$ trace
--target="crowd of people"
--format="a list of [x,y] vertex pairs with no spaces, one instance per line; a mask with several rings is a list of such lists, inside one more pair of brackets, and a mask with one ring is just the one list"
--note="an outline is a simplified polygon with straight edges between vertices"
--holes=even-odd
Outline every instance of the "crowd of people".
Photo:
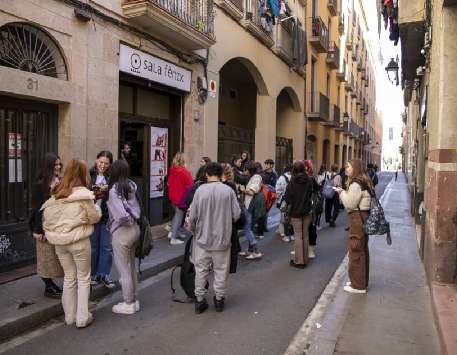
[[[316,255],[317,234],[321,227],[321,214],[330,227],[335,227],[342,205],[349,212],[349,281],[344,289],[352,293],[365,293],[368,285],[369,267],[368,237],[363,230],[363,222],[368,216],[371,198],[378,180],[375,166],[364,167],[363,161],[357,159],[349,160],[341,170],[335,164],[328,169],[323,165],[316,174],[311,160],[298,161],[286,165],[281,173],[277,174],[273,159],[266,159],[263,164],[249,159],[249,152],[244,152],[227,163],[212,162],[209,157],[202,157],[195,178],[187,168],[184,153],[178,153],[174,156],[167,178],[169,200],[174,212],[169,228],[168,238],[171,245],[183,244],[185,240],[192,239],[191,259],[195,267],[195,313],[201,314],[209,307],[206,298],[209,274],[213,272],[214,304],[217,312],[224,310],[228,274],[236,271],[238,256],[252,262],[261,259],[263,254],[258,245],[268,230],[268,213],[275,204],[281,215],[277,233],[284,243],[294,242],[290,265],[295,268],[304,269]],[[115,285],[110,277],[113,260],[120,275],[123,301],[113,306],[112,311],[119,314],[132,314],[141,310],[137,294],[137,272],[135,268],[135,250],[140,238],[139,218],[142,212],[136,184],[129,178],[129,163],[124,159],[114,161],[110,151],[101,151],[90,169],[84,161],[77,159],[69,161],[64,171],[61,160],[56,154],[47,154],[33,189],[32,200],[33,211],[30,224],[37,248],[37,272],[44,282],[45,297],[62,298],[66,324],[87,327],[94,320],[87,306],[91,287],[100,284],[112,289]],[[239,233],[247,240],[247,249],[241,250]],[[64,277],[63,291],[52,279]]]

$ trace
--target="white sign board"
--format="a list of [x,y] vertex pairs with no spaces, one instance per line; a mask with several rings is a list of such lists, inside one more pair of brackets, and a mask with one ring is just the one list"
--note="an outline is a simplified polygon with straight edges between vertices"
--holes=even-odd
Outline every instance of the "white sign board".
[[168,128],[151,127],[151,151],[150,174],[150,198],[154,198],[163,197],[164,193],[164,186],[165,176],[167,175],[168,147]]
[[191,91],[191,71],[143,52],[120,43],[119,63],[120,71],[171,87],[184,91],[189,92]]

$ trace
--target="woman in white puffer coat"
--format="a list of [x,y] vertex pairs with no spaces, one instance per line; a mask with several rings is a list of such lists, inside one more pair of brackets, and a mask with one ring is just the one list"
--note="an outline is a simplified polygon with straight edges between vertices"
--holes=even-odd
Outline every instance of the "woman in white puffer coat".
[[65,314],[65,320],[68,325],[75,324],[79,328],[87,327],[94,319],[88,309],[88,303],[90,291],[91,263],[91,247],[89,238],[93,232],[94,226],[101,218],[101,210],[94,202],[95,196],[88,188],[90,181],[89,173],[85,161],[73,159],[66,168],[63,179],[52,191],[52,197],[43,204],[43,226],[48,243],[56,245],[56,253],[64,271],[64,282],[62,300],[62,304]]

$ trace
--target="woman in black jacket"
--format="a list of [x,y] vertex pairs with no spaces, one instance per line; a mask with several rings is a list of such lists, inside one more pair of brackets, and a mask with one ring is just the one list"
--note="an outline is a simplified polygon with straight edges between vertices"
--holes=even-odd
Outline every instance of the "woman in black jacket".
[[292,173],[292,178],[286,189],[285,200],[288,206],[289,216],[294,229],[294,251],[295,249],[294,260],[290,261],[291,266],[299,268],[307,267],[308,259],[309,237],[308,231],[311,220],[311,211],[312,205],[311,200],[312,196],[313,184],[312,180],[306,172],[304,163],[301,161],[296,161],[293,166]]
[[51,298],[60,299],[63,290],[54,283],[53,278],[59,278],[64,276],[63,270],[57,257],[54,245],[47,242],[43,227],[42,221],[43,213],[40,209],[44,202],[50,198],[52,189],[59,183],[62,166],[60,158],[55,153],[47,153],[45,157],[37,179],[32,188],[31,204],[32,210],[30,221],[30,227],[34,238],[36,242],[37,260],[37,273],[42,279],[45,285],[44,296]]
[[112,265],[112,245],[110,232],[108,230],[106,224],[108,220],[108,210],[107,206],[109,179],[109,169],[114,160],[111,151],[101,151],[97,156],[94,167],[90,170],[91,182],[91,189],[95,195],[95,203],[102,209],[102,217],[98,223],[94,225],[94,231],[91,237],[91,285],[101,283],[108,288],[116,287],[114,283],[109,277]]

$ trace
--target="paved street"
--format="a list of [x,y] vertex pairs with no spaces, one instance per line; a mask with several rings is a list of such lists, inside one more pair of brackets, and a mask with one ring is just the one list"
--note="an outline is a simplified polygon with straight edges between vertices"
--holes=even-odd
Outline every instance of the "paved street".
[[[114,294],[111,299],[101,303],[94,312],[96,322],[87,329],[80,330],[62,325],[45,330],[38,336],[6,352],[8,354],[62,354],[63,348],[65,354],[181,354],[279,354],[283,353],[341,262],[346,252],[345,227],[346,215],[342,214],[335,229],[325,228],[319,232],[317,258],[304,270],[293,269],[288,264],[292,244],[285,244],[271,232],[260,244],[265,256],[260,262],[241,261],[238,273],[229,279],[229,294],[226,311],[217,315],[212,307],[207,313],[198,316],[193,313],[193,305],[172,302],[170,296],[170,271],[165,272],[150,281],[140,293],[142,311],[132,316],[121,316],[111,313],[111,305],[121,297],[119,293]],[[380,175],[380,193],[391,177],[390,175]]]

